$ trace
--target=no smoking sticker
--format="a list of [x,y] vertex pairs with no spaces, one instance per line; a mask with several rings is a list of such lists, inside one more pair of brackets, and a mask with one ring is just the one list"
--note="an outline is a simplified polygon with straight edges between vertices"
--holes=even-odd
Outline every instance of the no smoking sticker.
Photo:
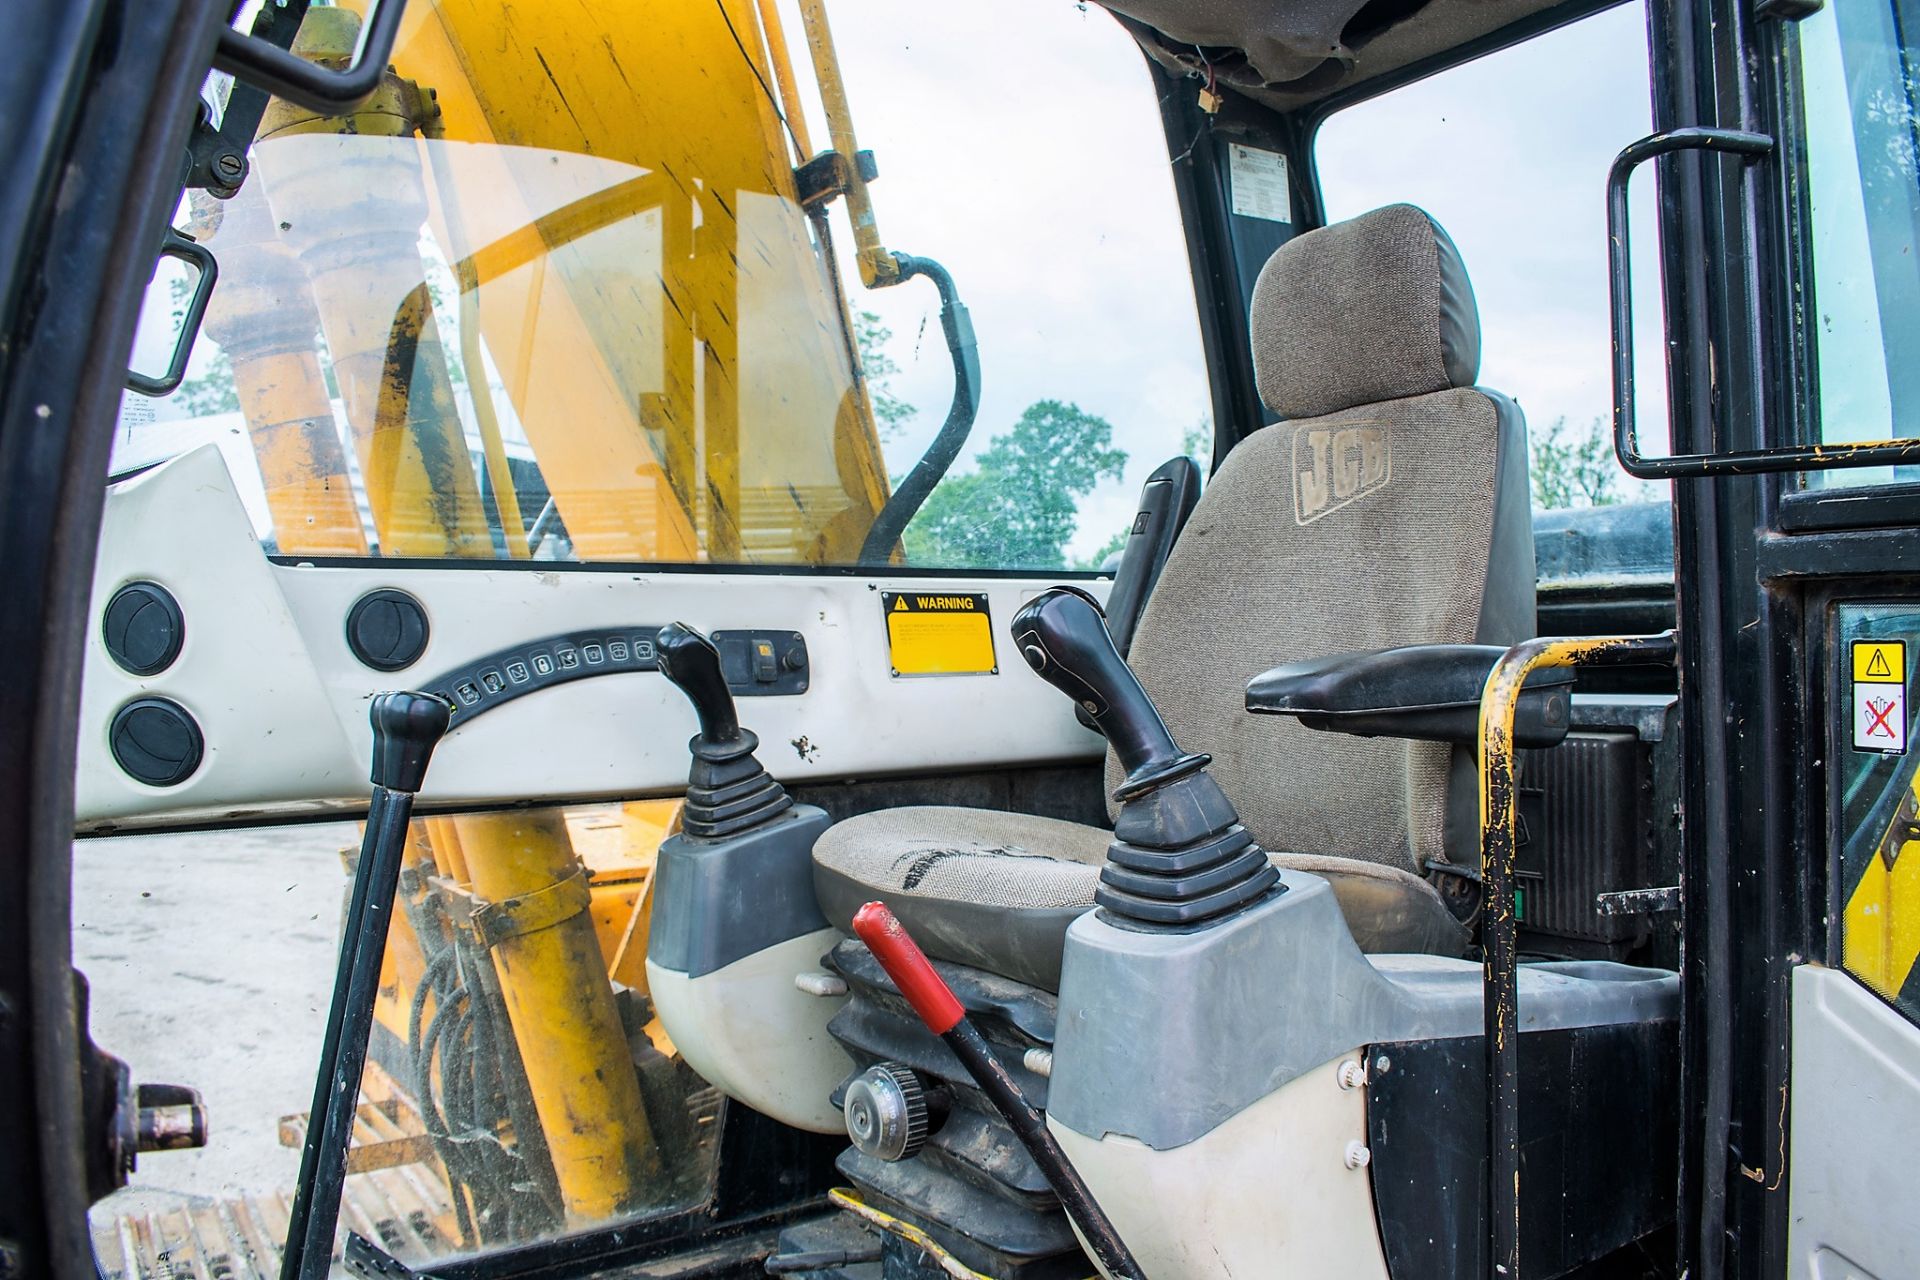
[[1904,641],[1857,641],[1852,644],[1853,706],[1852,744],[1855,750],[1887,754],[1903,754],[1907,749],[1906,666]]

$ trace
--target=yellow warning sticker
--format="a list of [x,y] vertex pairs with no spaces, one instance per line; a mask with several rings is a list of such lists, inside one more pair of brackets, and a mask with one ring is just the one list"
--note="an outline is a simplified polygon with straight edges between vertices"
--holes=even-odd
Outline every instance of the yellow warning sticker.
[[987,595],[982,593],[882,592],[882,600],[886,616],[892,674],[898,676],[986,674],[997,672]]
[[1904,684],[1906,680],[1905,641],[1854,641],[1851,647],[1853,676],[1854,682]]

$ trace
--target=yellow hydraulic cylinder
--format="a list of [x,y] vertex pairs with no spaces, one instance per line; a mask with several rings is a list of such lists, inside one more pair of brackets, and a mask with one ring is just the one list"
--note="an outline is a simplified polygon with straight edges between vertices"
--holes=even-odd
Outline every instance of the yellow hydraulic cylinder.
[[570,1222],[584,1225],[643,1207],[660,1174],[660,1163],[590,914],[584,868],[574,854],[560,810],[519,810],[454,819],[474,894],[485,901],[475,925],[490,944],[516,1042]]
[[776,71],[757,0],[698,5],[649,0],[598,9],[588,25],[569,7],[444,0],[409,14],[393,58],[400,72],[436,89],[448,141],[433,151],[441,198],[454,182],[472,246],[484,339],[580,559],[843,562],[853,556],[887,494],[885,464],[849,359],[851,347],[827,257],[798,201],[783,114],[792,124],[790,86],[775,97]]
[[[324,117],[275,98],[263,118],[255,161],[281,234],[298,254],[307,273],[351,427],[383,555],[441,557],[492,556],[492,544],[424,277],[418,238],[429,213],[419,150],[411,136],[433,109],[414,84],[390,75],[367,103],[347,116]],[[361,19],[348,9],[317,7],[307,12],[293,51],[323,64],[344,62],[356,43]]]
[[348,469],[315,349],[320,324],[300,262],[279,236],[257,184],[248,184],[226,203],[195,192],[191,225],[197,239],[212,242],[224,269],[220,287],[214,291],[205,320],[206,332],[226,353],[262,480],[278,549],[287,554],[365,556],[367,546]]

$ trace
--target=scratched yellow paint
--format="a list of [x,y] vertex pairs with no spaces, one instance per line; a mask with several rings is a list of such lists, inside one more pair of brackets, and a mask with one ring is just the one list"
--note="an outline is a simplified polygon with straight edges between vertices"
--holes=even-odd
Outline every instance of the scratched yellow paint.
[[1844,916],[1844,964],[1848,970],[1886,998],[1895,1000],[1920,956],[1920,840],[1903,842],[1890,867],[1884,853],[1874,853],[1846,905]]

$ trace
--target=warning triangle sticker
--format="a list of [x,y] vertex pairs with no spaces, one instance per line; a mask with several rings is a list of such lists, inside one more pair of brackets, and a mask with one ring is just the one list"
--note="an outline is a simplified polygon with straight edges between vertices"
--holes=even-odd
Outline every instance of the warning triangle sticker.
[[894,607],[894,611],[907,611],[907,606],[904,598],[897,598]]
[[1867,669],[1867,675],[1874,677],[1886,678],[1892,675],[1887,663],[1884,649],[1875,649],[1872,653]]

